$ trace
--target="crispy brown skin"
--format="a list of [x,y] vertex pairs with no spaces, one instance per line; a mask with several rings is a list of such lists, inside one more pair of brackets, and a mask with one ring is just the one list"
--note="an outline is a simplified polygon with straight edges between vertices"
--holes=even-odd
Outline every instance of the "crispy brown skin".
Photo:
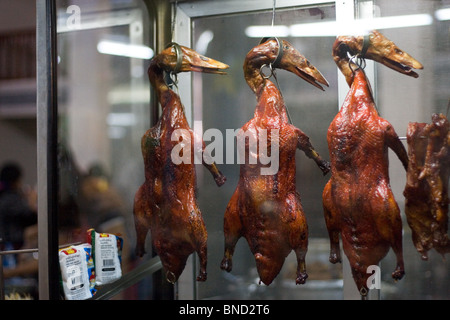
[[[307,277],[305,262],[308,242],[308,227],[300,200],[300,196],[296,189],[296,176],[295,153],[297,148],[303,150],[307,156],[313,159],[325,174],[329,169],[327,161],[322,160],[315,151],[308,138],[301,130],[288,123],[283,100],[276,86],[270,80],[265,80],[256,92],[258,102],[256,108],[254,117],[242,127],[243,132],[255,134],[263,129],[267,129],[267,144],[270,145],[270,136],[274,129],[279,130],[279,171],[273,175],[261,175],[261,168],[269,166],[259,163],[250,165],[248,160],[240,166],[240,176],[237,187],[226,209],[224,220],[225,250],[221,268],[229,272],[232,268],[232,258],[236,244],[240,237],[245,237],[255,258],[257,270],[261,281],[268,286],[278,274],[287,255],[294,249],[298,262],[296,284],[304,284]],[[247,141],[245,149],[246,160],[249,155],[249,142]]]
[[[183,271],[188,257],[192,252],[197,252],[200,260],[200,270],[197,281],[205,281],[207,277],[206,267],[207,263],[207,233],[200,209],[198,207],[195,191],[196,185],[196,175],[194,161],[194,134],[187,122],[179,96],[169,89],[163,80],[163,71],[157,66],[157,59],[154,59],[149,68],[150,81],[158,94],[163,113],[157,124],[146,132],[142,138],[141,145],[145,169],[145,181],[135,195],[134,208],[135,227],[137,234],[136,256],[142,256],[145,252],[145,241],[148,231],[151,231],[152,243],[163,264],[169,282],[175,282]],[[180,142],[172,140],[172,133],[177,129],[185,129],[190,135],[183,137],[183,141],[191,144],[191,164],[182,163],[177,165],[171,159],[172,148]],[[218,186],[225,182],[225,178],[214,164],[210,165],[203,163],[212,174]]]
[[331,243],[330,258],[331,263],[340,262],[339,235],[342,237],[343,249],[349,261],[354,279],[358,290],[367,290],[367,278],[371,275],[366,272],[369,265],[377,265],[392,247],[397,259],[397,266],[391,277],[401,279],[404,274],[404,267],[402,249],[402,224],[399,209],[390,187],[388,169],[388,148],[393,149],[406,169],[408,164],[407,154],[394,129],[390,123],[378,116],[370,89],[363,71],[359,68],[355,73],[353,83],[342,107],[330,125],[327,136],[331,166],[331,177],[323,192],[323,202],[325,217]]
[[449,202],[448,191],[448,184],[450,172],[450,139],[449,122],[443,114],[433,114],[431,124],[410,122],[407,130],[408,153],[410,164],[406,175],[407,179],[404,191],[405,201],[405,214],[409,225],[412,231],[412,240],[423,260],[428,260],[428,251],[433,248],[442,255],[450,251],[450,242],[447,235],[448,225],[448,206]]

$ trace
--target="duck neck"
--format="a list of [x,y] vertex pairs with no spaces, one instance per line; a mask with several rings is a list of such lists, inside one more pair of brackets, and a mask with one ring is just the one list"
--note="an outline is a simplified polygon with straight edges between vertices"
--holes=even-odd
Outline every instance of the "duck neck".
[[159,103],[160,101],[161,106],[165,105],[164,100],[168,97],[166,97],[172,90],[169,88],[164,79],[164,72],[163,70],[158,64],[155,60],[152,60],[148,69],[148,74],[149,80],[152,86],[155,90],[158,98]]
[[274,83],[267,79],[266,79],[263,86],[261,86],[259,91],[256,92],[257,100],[257,105],[255,109],[255,117],[264,118],[281,118],[285,122],[289,121],[288,120],[283,98],[278,88]]
[[275,84],[267,78],[262,76],[261,67],[259,64],[254,64],[251,59],[246,59],[243,67],[245,80],[257,98],[257,105],[255,111],[255,117],[281,117],[287,121],[287,116],[283,99],[279,90]]
[[345,114],[349,114],[349,116],[354,117],[355,113],[373,113],[378,114],[375,104],[370,84],[367,80],[365,73],[362,69],[358,69],[354,71],[353,82],[350,90],[340,111]]
[[354,81],[354,76],[355,74],[353,70],[352,72],[352,68],[354,70],[358,69],[358,66],[352,63],[350,68],[350,63],[348,59],[341,59],[337,61],[336,62],[336,58],[335,61],[339,69],[344,76],[348,85],[351,87]]
[[257,94],[265,84],[265,83],[267,79],[266,79],[261,75],[260,68],[254,66],[249,59],[246,59],[244,63],[244,77],[247,83],[251,89],[255,94]]
[[149,67],[148,71],[149,79],[151,84],[155,90],[160,104],[162,109],[162,118],[164,123],[164,120],[170,120],[173,124],[181,117],[183,121],[186,120],[183,107],[181,103],[180,97],[172,90],[168,86],[164,78],[164,72],[162,68],[158,66],[158,64],[152,62]]

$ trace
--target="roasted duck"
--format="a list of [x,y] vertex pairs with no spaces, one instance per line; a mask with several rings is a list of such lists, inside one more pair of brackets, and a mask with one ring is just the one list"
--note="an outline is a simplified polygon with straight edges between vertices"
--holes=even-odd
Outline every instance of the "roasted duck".
[[[305,262],[308,240],[308,227],[296,187],[296,174],[295,153],[297,148],[305,152],[307,156],[315,161],[325,175],[329,170],[329,164],[317,154],[305,133],[288,122],[288,118],[282,97],[276,86],[259,70],[265,66],[269,66],[273,61],[278,60],[276,67],[291,72],[317,87],[323,90],[320,84],[329,85],[317,69],[313,66],[287,41],[282,41],[282,48],[278,44],[280,40],[270,39],[251,49],[247,55],[243,66],[245,79],[257,98],[257,104],[254,117],[242,127],[239,135],[246,135],[251,137],[245,141],[245,162],[240,167],[240,176],[237,187],[226,209],[224,223],[225,248],[221,268],[229,272],[232,270],[232,258],[237,241],[242,237],[246,239],[254,256],[260,280],[268,286],[278,274],[287,255],[294,249],[298,262],[296,284],[304,284],[307,277]],[[268,152],[280,156],[275,172],[263,172],[271,166],[261,160],[261,143],[267,146]],[[259,152],[251,147],[260,147]],[[284,54],[276,56],[282,50]]]
[[331,166],[331,177],[323,190],[323,204],[326,223],[330,239],[330,263],[341,262],[339,247],[339,234],[342,238],[343,250],[349,261],[354,279],[359,291],[365,295],[368,291],[367,280],[370,275],[367,269],[370,265],[377,265],[392,247],[397,259],[397,265],[392,275],[396,281],[404,276],[404,268],[402,248],[402,225],[399,208],[390,187],[388,168],[388,148],[392,149],[399,158],[406,170],[408,166],[408,156],[405,148],[399,139],[392,125],[378,115],[369,84],[363,70],[348,57],[361,52],[364,46],[365,58],[374,60],[406,75],[418,77],[410,68],[422,68],[420,64],[377,31],[373,31],[368,38],[358,37],[338,37],[333,46],[333,58],[351,87],[341,109],[330,124],[327,135]]
[[[134,216],[137,235],[136,256],[142,256],[145,252],[145,241],[148,231],[151,231],[152,243],[156,253],[160,256],[168,281],[174,283],[178,278],[184,269],[188,256],[195,251],[198,255],[200,260],[200,270],[197,281],[205,281],[207,277],[206,267],[207,263],[207,233],[201,213],[196,201],[196,174],[194,162],[194,147],[198,145],[203,149],[204,145],[203,141],[199,142],[200,137],[194,137],[194,133],[188,124],[180,98],[174,91],[170,89],[164,80],[164,71],[171,72],[184,72],[193,71],[220,74],[225,74],[222,70],[228,68],[227,65],[200,55],[191,49],[186,47],[173,44],[153,58],[148,69],[149,80],[156,91],[162,110],[162,115],[157,124],[146,132],[142,138],[141,145],[145,169],[145,180],[136,193],[134,203]],[[174,158],[173,149],[183,143],[183,150],[191,150],[188,160],[177,164]],[[203,163],[213,176],[218,187],[225,182],[225,178],[217,168],[215,164],[207,164],[203,159]],[[184,148],[187,144],[190,148]]]
[[410,162],[406,175],[407,179],[404,191],[405,201],[405,214],[409,225],[412,231],[412,240],[423,260],[428,260],[428,251],[433,248],[442,255],[450,252],[450,242],[447,235],[448,225],[448,207],[449,203],[448,186],[450,171],[450,127],[449,122],[443,114],[433,114],[431,124],[414,122],[409,123],[407,132],[408,154]]
[[419,179],[424,164],[428,140],[424,135],[424,129],[427,123],[409,123],[407,131],[407,138],[409,163],[406,178],[406,185],[403,193],[405,197],[405,214],[409,225],[412,231],[412,240],[418,252],[421,253],[423,261],[428,259],[427,252],[433,248],[431,229],[431,224],[433,220],[430,208],[430,203],[429,199],[430,192],[428,184],[425,179]]

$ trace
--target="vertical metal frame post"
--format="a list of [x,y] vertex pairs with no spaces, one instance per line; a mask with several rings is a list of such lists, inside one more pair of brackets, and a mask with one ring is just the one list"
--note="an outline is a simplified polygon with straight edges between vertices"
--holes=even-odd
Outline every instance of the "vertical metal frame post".
[[36,51],[37,61],[37,169],[38,199],[38,239],[39,261],[39,300],[59,300],[59,266],[57,258],[58,246],[57,211],[58,196],[57,179],[57,63],[56,28],[56,5],[55,0],[36,0],[36,9],[37,27],[36,31],[37,45]]

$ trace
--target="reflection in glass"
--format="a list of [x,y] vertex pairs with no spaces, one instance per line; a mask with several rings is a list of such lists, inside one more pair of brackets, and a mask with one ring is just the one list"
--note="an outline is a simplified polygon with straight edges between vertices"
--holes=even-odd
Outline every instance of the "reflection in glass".
[[[132,214],[132,205],[135,192],[143,179],[143,164],[140,147],[140,138],[150,125],[150,90],[146,70],[154,51],[149,47],[151,31],[148,20],[148,12],[142,1],[81,1],[73,1],[69,7],[62,1],[58,1],[58,47],[59,135],[59,206],[58,215],[60,244],[86,241],[86,231],[91,227],[97,231],[122,235],[124,242],[122,261],[123,274],[131,270],[136,262],[134,255],[134,224]],[[136,289],[128,289],[127,294],[119,294],[118,298],[145,299],[151,296],[151,283]]]

